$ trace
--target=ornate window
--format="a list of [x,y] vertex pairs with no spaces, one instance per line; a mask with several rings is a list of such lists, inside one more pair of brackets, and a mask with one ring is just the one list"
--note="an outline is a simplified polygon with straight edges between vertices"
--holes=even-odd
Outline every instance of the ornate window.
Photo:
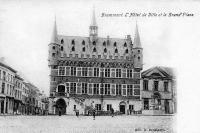
[[121,77],[121,69],[116,69],[116,77],[119,77],[117,78]]
[[127,43],[125,41],[124,46],[125,47],[127,47]]
[[88,68],[87,67],[83,67],[82,70],[82,76],[87,76],[88,72]]
[[83,46],[82,51],[85,52],[85,47],[84,48]]
[[94,95],[98,95],[99,93],[99,84],[93,84],[93,93]]
[[62,40],[61,38],[61,44],[65,43],[64,42],[63,38]]
[[71,67],[71,76],[76,76],[76,67]]
[[133,74],[132,76],[133,70],[131,69],[127,69],[127,78],[132,78]]
[[85,41],[83,39],[82,44],[83,45],[85,45]]
[[73,51],[75,51],[75,47],[73,45],[72,50]]
[[88,88],[87,83],[82,83],[82,94],[87,94],[87,90]]
[[71,43],[72,44],[73,44],[74,46],[75,42],[73,39]]
[[94,68],[94,77],[99,77],[99,68]]
[[154,91],[158,91],[158,87],[159,83],[158,81],[154,81]]
[[96,48],[95,49],[94,47],[93,52],[96,52]]
[[127,94],[128,96],[132,96],[133,94],[133,85],[127,85]]
[[105,91],[104,94],[106,95],[110,95],[110,84],[105,84],[105,89],[104,87]]
[[114,47],[116,47],[117,43],[115,41],[114,43]]
[[59,67],[59,71],[58,75],[62,76],[65,75],[65,67]]
[[110,77],[110,68],[105,68],[105,77]]
[[118,53],[118,49],[115,49],[115,53]]
[[107,49],[105,47],[104,52],[105,53],[107,53]]
[[76,83],[70,83],[70,92],[71,94],[75,94],[76,92]]
[[103,45],[104,46],[106,46],[106,42],[104,40]]
[[121,85],[120,84],[116,84],[116,95],[121,95]]

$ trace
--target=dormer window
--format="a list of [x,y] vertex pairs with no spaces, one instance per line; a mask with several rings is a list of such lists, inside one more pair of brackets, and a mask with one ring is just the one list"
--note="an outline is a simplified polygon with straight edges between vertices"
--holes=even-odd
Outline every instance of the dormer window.
[[124,46],[125,47],[127,47],[127,43],[125,41]]
[[85,41],[83,39],[82,44],[83,45],[85,45]]
[[117,42],[114,42],[114,46],[115,48],[117,44],[115,43]]
[[73,39],[71,43],[72,44],[73,44],[74,46],[75,42]]
[[63,38],[62,40],[61,38],[61,44],[65,43],[64,42]]
[[61,51],[63,51],[63,46],[61,46]]
[[95,49],[94,47],[93,52],[96,52],[96,48]]
[[93,41],[93,45],[96,45],[96,43],[97,42]]
[[105,47],[104,52],[105,53],[107,53],[107,49]]
[[125,53],[128,53],[128,49],[126,49]]
[[84,48],[83,46],[82,51],[85,52],[85,47]]
[[106,42],[104,40],[103,45],[104,46],[106,46]]
[[118,53],[118,49],[115,49],[115,53]]
[[73,51],[75,51],[75,47],[73,45],[72,50]]

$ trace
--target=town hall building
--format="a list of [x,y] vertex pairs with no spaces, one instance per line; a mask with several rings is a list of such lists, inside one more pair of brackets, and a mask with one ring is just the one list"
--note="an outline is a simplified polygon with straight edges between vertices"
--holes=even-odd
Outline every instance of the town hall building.
[[56,20],[55,21],[52,38],[49,44],[49,55],[48,60],[50,71],[50,95],[49,114],[58,114],[59,111],[63,114],[74,114],[74,110],[79,110],[79,114],[87,114],[90,107],[95,108],[97,112],[100,111],[110,111],[111,107],[116,112],[120,112],[123,114],[127,114],[130,110],[141,111],[143,107],[140,88],[141,88],[141,73],[143,66],[143,49],[141,45],[137,24],[136,23],[135,34],[133,38],[129,35],[124,38],[113,38],[108,36],[104,38],[98,36],[98,27],[95,16],[95,10],[93,12],[91,25],[89,27],[89,37],[75,36],[66,36],[57,34]]

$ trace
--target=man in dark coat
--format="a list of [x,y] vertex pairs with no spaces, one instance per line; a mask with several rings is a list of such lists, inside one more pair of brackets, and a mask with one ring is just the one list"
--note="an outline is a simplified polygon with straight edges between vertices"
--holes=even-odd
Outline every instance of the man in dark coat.
[[93,112],[93,120],[95,120],[95,117],[96,113],[95,115],[96,111],[94,107]]
[[114,110],[115,109],[111,108],[111,112],[112,118],[114,115]]

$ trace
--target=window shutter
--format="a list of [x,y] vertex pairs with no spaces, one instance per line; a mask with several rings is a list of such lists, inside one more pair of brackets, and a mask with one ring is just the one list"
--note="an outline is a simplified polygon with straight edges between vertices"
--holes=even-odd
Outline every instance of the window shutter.
[[115,84],[111,84],[111,95],[116,95],[116,93]]
[[77,76],[79,76],[80,78],[81,74],[81,69],[82,71],[81,67],[77,67]]
[[127,94],[126,89],[127,85],[126,84],[122,84],[122,96],[126,96]]
[[92,95],[92,91],[93,87],[92,89],[93,84],[91,83],[88,84],[88,90],[89,88],[88,93],[90,95]]
[[111,71],[111,77],[115,78],[115,68],[112,68]]
[[126,78],[126,69],[124,67],[122,70],[122,77],[125,78]]
[[78,82],[77,85],[77,94],[81,94],[82,93],[81,82]]
[[93,75],[93,68],[91,67],[88,68],[89,74],[89,76],[92,77]]
[[66,76],[70,76],[70,67],[68,65],[66,68]]

